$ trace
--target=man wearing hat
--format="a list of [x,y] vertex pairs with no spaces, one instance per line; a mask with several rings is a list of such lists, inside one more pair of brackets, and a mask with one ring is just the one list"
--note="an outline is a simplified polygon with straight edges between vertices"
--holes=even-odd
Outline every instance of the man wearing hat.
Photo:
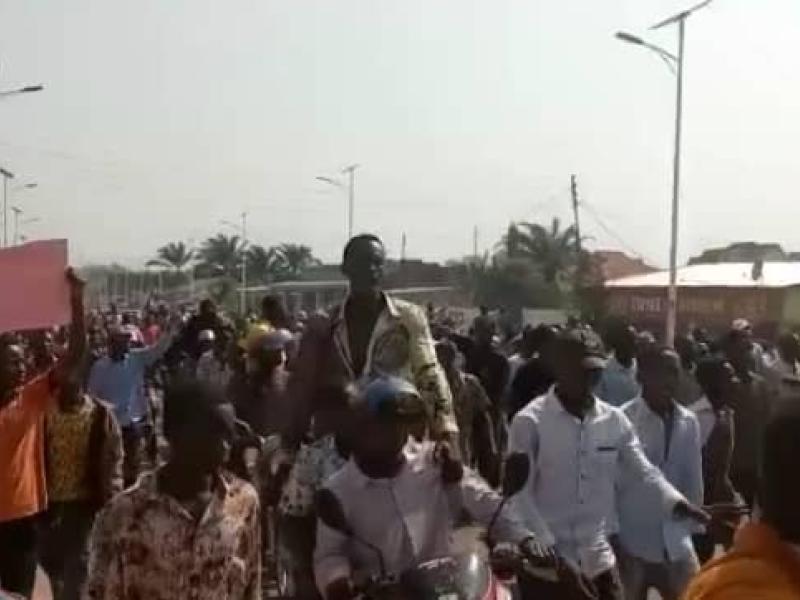
[[[706,520],[705,513],[687,501],[646,458],[630,422],[623,412],[597,398],[592,391],[605,365],[601,343],[591,331],[569,329],[558,337],[554,351],[556,383],[545,395],[534,400],[513,418],[509,436],[509,451],[526,453],[530,458],[531,472],[525,489],[511,500],[544,544],[554,544],[558,553],[594,582],[600,600],[622,599],[622,589],[616,567],[616,558],[607,537],[615,510],[615,483],[630,478],[652,489],[666,515]],[[547,582],[541,582],[542,598],[555,597]]]

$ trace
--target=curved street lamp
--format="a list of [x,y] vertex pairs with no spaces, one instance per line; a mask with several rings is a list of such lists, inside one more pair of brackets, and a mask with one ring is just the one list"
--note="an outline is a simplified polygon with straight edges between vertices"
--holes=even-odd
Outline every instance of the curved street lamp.
[[677,255],[679,220],[679,198],[682,121],[683,79],[685,25],[687,18],[695,12],[707,6],[713,0],[706,0],[690,8],[654,25],[650,29],[658,29],[674,23],[678,23],[678,49],[677,56],[632,34],[625,32],[617,32],[615,37],[621,41],[645,47],[656,53],[669,67],[676,76],[676,103],[673,172],[672,207],[671,222],[669,278],[665,331],[665,344],[673,348],[676,333],[677,315]]

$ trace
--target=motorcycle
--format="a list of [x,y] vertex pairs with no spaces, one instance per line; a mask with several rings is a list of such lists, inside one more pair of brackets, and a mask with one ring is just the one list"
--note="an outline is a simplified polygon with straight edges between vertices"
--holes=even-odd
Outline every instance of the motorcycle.
[[[398,574],[387,572],[384,558],[379,548],[356,535],[346,518],[342,505],[334,493],[324,488],[317,492],[315,502],[318,517],[329,527],[338,531],[352,540],[372,550],[378,559],[380,574],[369,579],[354,590],[353,597],[362,600],[512,600],[519,597],[513,582],[513,573],[506,572],[501,576],[493,569],[496,561],[488,561],[476,553],[446,556],[425,562]],[[506,502],[523,488],[528,478],[529,464],[526,455],[519,454],[510,456],[506,464],[503,486],[503,499],[494,514],[487,530],[487,537],[490,541],[494,525]],[[526,561],[523,551],[514,557],[512,572]]]

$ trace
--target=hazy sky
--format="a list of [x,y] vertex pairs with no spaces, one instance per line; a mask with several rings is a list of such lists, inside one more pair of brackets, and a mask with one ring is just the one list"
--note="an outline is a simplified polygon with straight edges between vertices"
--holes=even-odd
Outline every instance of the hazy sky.
[[[0,100],[0,164],[40,187],[15,194],[11,202],[43,221],[25,227],[29,237],[69,237],[74,262],[115,260],[138,265],[166,241],[203,239],[248,207],[253,240],[266,245],[287,241],[306,243],[325,259],[337,257],[346,232],[345,195],[314,180],[357,161],[356,229],[381,234],[395,257],[406,231],[410,256],[444,259],[470,252],[473,226],[479,226],[481,247],[492,246],[510,219],[549,221],[554,215],[569,219],[569,175],[576,172],[586,208],[581,223],[592,247],[629,248],[662,265],[667,255],[675,79],[655,55],[612,38],[618,28],[644,34],[648,26],[693,2],[667,0],[1,0],[0,5],[0,90],[42,81],[45,92]],[[717,0],[688,23],[681,258],[707,246],[742,239],[775,240],[799,251],[796,175],[800,166],[800,3],[795,0]],[[673,50],[677,32],[673,28],[650,34],[650,40]],[[598,225],[597,216],[619,239]]]

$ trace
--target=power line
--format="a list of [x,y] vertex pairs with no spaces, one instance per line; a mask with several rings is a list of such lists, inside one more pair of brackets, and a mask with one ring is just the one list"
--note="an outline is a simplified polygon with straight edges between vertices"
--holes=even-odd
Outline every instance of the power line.
[[580,204],[585,211],[591,216],[593,220],[605,233],[611,237],[625,250],[636,257],[652,265],[659,263],[650,259],[639,252],[629,244],[608,225],[604,221],[593,207],[585,200],[581,200]]

